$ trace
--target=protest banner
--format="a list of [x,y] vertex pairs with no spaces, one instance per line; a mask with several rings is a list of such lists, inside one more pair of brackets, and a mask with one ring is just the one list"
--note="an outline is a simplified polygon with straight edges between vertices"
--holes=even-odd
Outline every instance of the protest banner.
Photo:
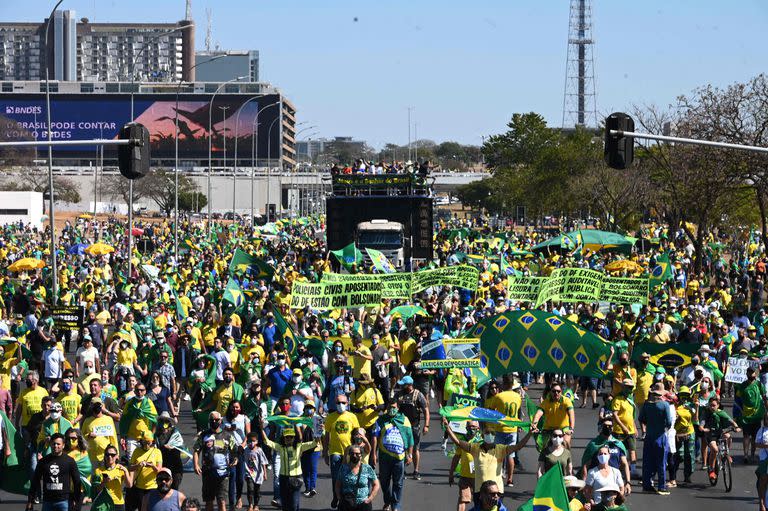
[[[441,369],[457,367],[461,368],[470,367],[480,367],[480,343],[479,339],[471,338],[463,339],[451,339],[437,340],[424,345],[422,351],[421,368],[430,369]],[[437,347],[442,346],[442,350],[432,348],[433,343]],[[429,351],[425,348],[429,346]]]
[[56,328],[67,330],[74,330],[82,328],[84,323],[84,307],[80,306],[54,306],[52,309],[52,317]]
[[482,402],[481,398],[467,395],[459,394],[452,394],[448,405],[456,407],[473,406],[481,406]]
[[411,287],[411,293],[416,294],[430,287],[437,287],[448,286],[464,288],[474,291],[478,288],[479,271],[477,268],[467,265],[459,265],[418,271],[412,274]]
[[600,295],[600,300],[620,304],[628,304],[639,303],[645,305],[648,303],[648,278],[642,278],[605,277]]
[[295,309],[301,309],[308,306],[316,310],[326,310],[340,308],[378,306],[381,302],[381,282],[373,280],[363,281],[331,283],[307,283],[295,282],[292,289],[290,308]]
[[382,286],[382,299],[401,298],[407,299],[411,297],[411,274],[407,272],[402,272],[382,274],[342,274],[326,272],[323,275],[321,282],[327,282],[331,283],[336,282],[369,282],[371,281],[380,282]]
[[517,277],[517,278],[508,278],[508,291],[507,295],[510,300],[536,302],[538,298],[542,282],[546,280],[546,277]]
[[726,382],[737,383],[743,383],[747,378],[746,372],[749,367],[753,367],[759,371],[760,361],[756,360],[752,360],[736,357],[729,357],[727,370],[724,378]]

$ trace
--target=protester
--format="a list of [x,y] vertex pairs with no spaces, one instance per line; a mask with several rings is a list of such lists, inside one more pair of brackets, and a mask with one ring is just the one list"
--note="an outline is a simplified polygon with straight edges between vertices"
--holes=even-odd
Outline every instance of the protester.
[[37,488],[42,488],[42,503],[48,509],[79,509],[82,489],[80,476],[76,461],[65,454],[65,436],[60,433],[54,433],[50,438],[51,453],[41,458],[35,469],[31,482],[31,488],[26,507],[27,511],[32,510]]
[[336,494],[340,496],[340,502],[339,507],[340,511],[372,511],[372,503],[380,487],[379,481],[373,468],[369,465],[362,462],[362,448],[357,445],[352,445],[347,448],[346,463],[342,464],[336,480]]

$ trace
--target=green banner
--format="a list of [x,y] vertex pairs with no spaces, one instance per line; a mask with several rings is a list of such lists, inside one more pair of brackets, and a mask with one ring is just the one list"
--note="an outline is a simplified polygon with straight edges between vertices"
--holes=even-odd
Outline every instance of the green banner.
[[430,287],[450,286],[464,288],[474,291],[477,289],[479,277],[479,269],[468,265],[460,265],[419,271],[412,274],[411,287],[411,293],[416,294]]
[[295,309],[301,309],[308,306],[316,310],[325,310],[343,308],[376,306],[381,303],[382,295],[382,283],[374,280],[347,282],[330,283],[332,282],[311,283],[295,282],[292,287],[290,308]]
[[355,175],[339,175],[333,177],[333,185],[361,186],[389,186],[406,185],[414,181],[412,176],[408,174],[382,174],[378,175],[372,174]]
[[381,296],[384,299],[389,299],[400,298],[407,299],[411,297],[410,287],[411,285],[411,273],[397,272],[399,273],[379,274],[349,274],[323,273],[322,282],[336,283],[341,282],[367,282],[369,281],[380,282],[382,287]]
[[646,304],[648,299],[649,285],[649,279],[645,278],[637,278],[605,277],[603,283],[603,285],[600,296],[601,301],[623,304],[628,304],[637,303]]
[[513,300],[535,302],[537,307],[550,300],[565,302],[592,302],[603,301],[624,304],[648,304],[648,278],[632,278],[610,277],[594,270],[578,268],[561,268],[553,271],[550,277],[509,277],[508,282],[508,297]]
[[537,301],[542,282],[546,280],[546,277],[524,277],[508,278],[508,291],[507,295],[510,300],[524,301],[533,302]]

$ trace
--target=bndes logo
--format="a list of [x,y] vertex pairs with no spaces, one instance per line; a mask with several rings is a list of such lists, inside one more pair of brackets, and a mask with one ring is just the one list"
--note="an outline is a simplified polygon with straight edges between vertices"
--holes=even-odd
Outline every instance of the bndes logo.
[[34,115],[42,113],[42,106],[27,106],[23,107],[9,106],[5,106],[5,114],[30,114]]

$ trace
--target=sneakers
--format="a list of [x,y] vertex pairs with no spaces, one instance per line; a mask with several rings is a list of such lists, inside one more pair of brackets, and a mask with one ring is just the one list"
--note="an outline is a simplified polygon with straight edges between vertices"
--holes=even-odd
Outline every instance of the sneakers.
[[303,492],[302,491],[302,495],[307,498],[309,498],[310,497],[310,493],[312,493],[308,490]]
[[416,471],[414,471],[413,475],[413,479],[418,481],[422,479],[420,472]]
[[330,504],[331,509],[337,509],[338,507],[338,500],[335,496],[332,500],[331,505]]
[[273,499],[271,502],[271,504],[273,507],[280,508],[282,507],[280,502],[276,499]]
[[189,395],[187,394],[185,394],[183,398],[183,401],[190,401],[191,399]]
[[309,493],[308,497],[311,498],[315,497],[317,495],[317,491],[315,489],[311,489],[309,492]]
[[668,490],[664,489],[660,489],[656,491],[656,493],[657,495],[666,496],[671,494]]

